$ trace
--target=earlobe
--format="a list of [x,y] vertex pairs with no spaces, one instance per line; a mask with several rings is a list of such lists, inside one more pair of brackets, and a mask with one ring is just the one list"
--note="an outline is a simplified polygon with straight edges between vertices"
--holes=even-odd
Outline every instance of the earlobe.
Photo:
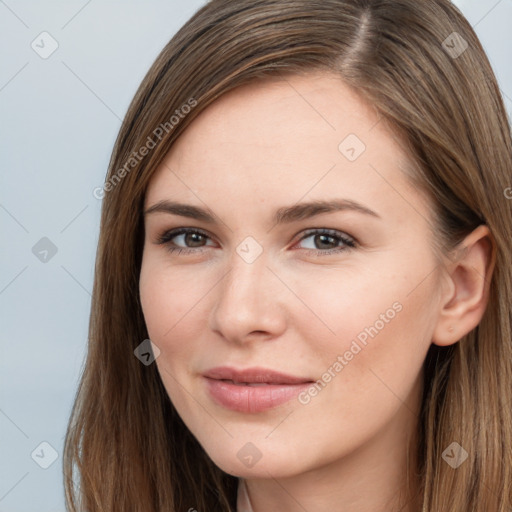
[[442,297],[437,325],[433,334],[432,343],[441,346],[448,346],[454,344],[478,325],[485,311],[488,301],[490,284],[495,262],[495,243],[487,226],[481,225],[465,238],[457,249],[457,255],[447,266],[447,278],[449,282],[449,292]]

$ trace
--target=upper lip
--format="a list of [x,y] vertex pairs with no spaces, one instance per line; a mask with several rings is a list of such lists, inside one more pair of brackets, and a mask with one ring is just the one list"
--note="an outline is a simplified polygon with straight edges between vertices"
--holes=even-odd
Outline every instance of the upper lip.
[[203,373],[205,377],[217,380],[231,380],[236,383],[256,383],[279,384],[296,384],[312,382],[310,379],[288,375],[271,369],[260,367],[253,367],[245,369],[238,369],[224,366],[210,369]]

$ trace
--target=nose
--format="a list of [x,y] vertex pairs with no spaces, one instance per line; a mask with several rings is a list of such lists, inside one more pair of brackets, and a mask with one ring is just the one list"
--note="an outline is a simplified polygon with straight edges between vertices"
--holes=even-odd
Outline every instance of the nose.
[[268,340],[279,337],[286,330],[286,313],[285,309],[286,287],[269,267],[265,251],[252,263],[245,262],[235,251],[229,261],[229,268],[216,288],[217,292],[213,299],[215,304],[210,317],[210,328],[215,332],[231,343],[244,344],[252,340]]

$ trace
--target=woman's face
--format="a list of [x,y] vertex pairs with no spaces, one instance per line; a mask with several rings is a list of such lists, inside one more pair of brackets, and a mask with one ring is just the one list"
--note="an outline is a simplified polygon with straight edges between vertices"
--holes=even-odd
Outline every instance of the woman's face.
[[152,179],[146,196],[145,210],[160,205],[145,215],[145,241],[140,281],[140,297],[150,339],[161,351],[155,362],[170,398],[182,419],[216,464],[230,474],[246,477],[286,477],[328,465],[360,453],[376,460],[385,452],[389,458],[404,446],[405,435],[414,430],[419,410],[423,364],[439,314],[442,279],[431,245],[432,210],[424,196],[409,184],[403,170],[407,157],[370,107],[366,106],[340,79],[321,73],[286,80],[250,84],[229,92],[206,109],[179,138]]

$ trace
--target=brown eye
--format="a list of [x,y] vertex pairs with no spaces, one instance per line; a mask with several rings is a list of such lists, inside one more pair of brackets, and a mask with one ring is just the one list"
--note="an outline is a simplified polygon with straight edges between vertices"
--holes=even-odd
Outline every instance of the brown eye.
[[300,241],[300,243],[308,239],[312,240],[306,250],[318,251],[322,254],[333,253],[348,250],[356,246],[355,239],[335,230],[317,229],[306,233]]
[[168,250],[172,252],[177,250],[180,254],[183,251],[190,252],[194,252],[194,249],[199,249],[205,246],[205,242],[210,238],[207,234],[195,229],[185,228],[179,228],[173,230],[167,231],[159,237],[156,243],[159,244],[166,245]]
[[204,242],[204,237],[202,234],[194,232],[189,232],[191,233],[186,233],[183,235],[183,239],[186,245],[188,245],[193,247],[202,246],[202,242]]

